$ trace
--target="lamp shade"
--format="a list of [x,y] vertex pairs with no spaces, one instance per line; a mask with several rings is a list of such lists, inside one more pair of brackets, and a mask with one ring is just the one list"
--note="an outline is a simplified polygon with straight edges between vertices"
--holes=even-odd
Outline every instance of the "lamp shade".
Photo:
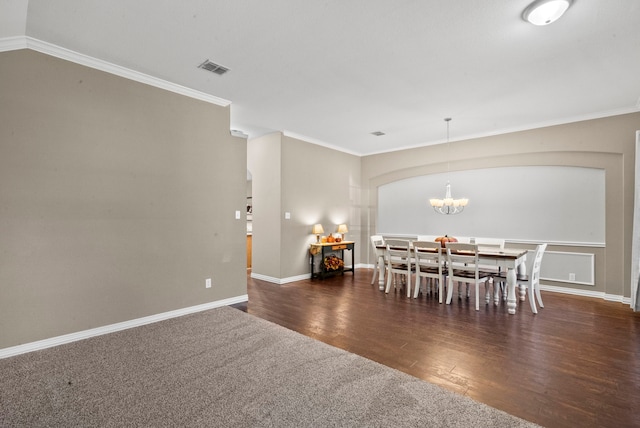
[[337,233],[339,233],[344,234],[348,232],[348,229],[346,224],[341,224],[338,226]]
[[323,226],[320,224],[315,224],[312,229],[312,233],[315,234],[320,234],[324,233]]

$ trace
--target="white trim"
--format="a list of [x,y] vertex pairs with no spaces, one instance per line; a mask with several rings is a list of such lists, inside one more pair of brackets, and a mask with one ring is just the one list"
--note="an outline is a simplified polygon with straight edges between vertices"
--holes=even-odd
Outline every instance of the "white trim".
[[[280,285],[298,281],[310,279],[311,277],[310,273],[290,277],[282,278],[277,278],[259,274],[251,272],[251,278],[260,280]],[[355,269],[364,268],[372,268],[374,265],[360,264],[356,264]]]
[[[635,153],[635,162],[634,171],[635,181],[633,217],[631,264],[631,281],[630,288],[631,292],[630,305],[634,311],[640,310],[640,305],[638,301],[640,292],[638,285],[640,278],[640,150],[640,130],[636,130]],[[640,105],[640,98],[637,104]]]
[[15,50],[24,49],[28,48],[26,40],[24,36],[17,36],[15,37],[11,37],[0,39],[0,52],[10,51]]
[[362,154],[349,150],[339,146],[335,145],[310,137],[295,133],[287,130],[283,130],[282,135],[286,137],[292,138],[313,144],[321,146],[345,153],[357,156],[363,156]]
[[[566,276],[551,276],[547,269],[546,273],[544,268],[549,267],[547,257],[540,274],[540,279],[565,283],[589,286],[595,286],[595,254],[591,253],[587,253],[558,251],[545,251],[544,256],[554,258],[555,263],[558,264],[558,258],[561,258],[566,255],[582,258],[587,267],[581,270],[578,263],[572,264],[570,261],[566,260],[560,264],[562,268],[562,272],[555,271],[556,275],[559,273],[567,275]],[[569,276],[571,271],[578,273],[583,277],[587,276],[586,280],[579,281],[577,280],[565,279]]]
[[[561,241],[541,241],[513,238],[505,238],[505,244],[517,245],[521,244],[532,245],[537,245],[545,243],[549,245],[560,246],[582,247],[605,248],[606,244],[603,242],[583,242]],[[396,237],[400,239],[416,239],[421,235],[396,233],[378,232],[375,235],[380,235],[386,238],[394,238]],[[460,240],[461,236],[455,236]],[[583,253],[575,253],[579,255]]]
[[562,287],[548,285],[540,284],[540,290],[546,291],[592,298],[598,298],[602,299],[606,301],[617,302],[627,304],[630,302],[630,298],[619,295],[614,295],[603,292],[580,289],[576,289],[572,288]]
[[0,359],[9,357],[25,353],[44,349],[89,338],[119,331],[177,317],[220,307],[248,301],[248,294],[212,302],[140,318],[73,333],[50,338],[21,345],[0,349]]
[[[451,142],[470,140],[515,133],[544,128],[574,123],[584,121],[598,119],[639,112],[640,108],[640,98],[636,106],[609,110],[588,114],[572,116],[529,124],[508,128],[496,129],[492,131],[468,134],[464,135],[458,135],[455,139],[451,139]],[[379,151],[361,153],[360,156],[370,156],[399,151],[436,145],[446,142],[438,139],[437,141],[428,141],[416,144],[396,147]]]
[[92,57],[55,45],[36,39],[29,37],[12,37],[10,38],[0,39],[0,52],[21,49],[29,49],[102,71],[128,79],[196,99],[220,106],[226,107],[230,105],[231,101],[164,80]]
[[309,279],[311,275],[310,274],[306,274],[285,278],[277,278],[251,272],[251,278],[252,278],[280,285],[283,284]]
[[[549,245],[560,246],[585,247],[603,248],[607,247],[605,242],[580,242],[558,241],[544,241],[524,240],[512,239],[508,239],[504,242],[511,244],[524,244],[539,245],[545,243]],[[575,253],[578,254],[583,254],[581,253]]]

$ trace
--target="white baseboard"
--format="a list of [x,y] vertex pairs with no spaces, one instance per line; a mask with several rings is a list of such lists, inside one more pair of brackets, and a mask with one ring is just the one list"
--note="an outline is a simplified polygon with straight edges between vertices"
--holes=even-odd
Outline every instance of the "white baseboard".
[[252,278],[272,283],[279,285],[297,281],[308,279],[310,278],[310,274],[306,274],[285,278],[277,278],[251,272],[251,278]]
[[89,338],[119,331],[177,317],[202,311],[248,301],[248,296],[247,294],[235,297],[212,302],[176,310],[136,319],[73,333],[33,342],[21,345],[0,349],[0,359],[64,344]]
[[625,297],[620,295],[616,295],[608,294],[604,292],[562,287],[540,284],[540,290],[586,297],[599,298],[607,301],[618,302],[630,305],[631,301],[630,297]]
[[[299,275],[285,278],[277,278],[263,275],[251,272],[251,278],[261,280],[272,283],[279,284],[284,284],[298,281],[303,280],[310,279],[311,275],[310,273],[308,274]],[[360,264],[356,264],[354,269],[367,268],[372,268],[374,265]]]

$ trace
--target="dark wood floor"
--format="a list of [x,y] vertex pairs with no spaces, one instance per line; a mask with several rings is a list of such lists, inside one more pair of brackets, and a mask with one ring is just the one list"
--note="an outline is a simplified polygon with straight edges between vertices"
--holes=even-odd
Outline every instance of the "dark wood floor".
[[474,310],[473,293],[470,300],[454,300],[452,305],[439,304],[436,297],[422,295],[417,299],[407,298],[405,293],[392,291],[388,295],[370,284],[372,269],[358,269],[354,277],[350,273],[322,280],[307,280],[281,285],[248,278],[248,303],[237,306],[249,313],[334,346],[362,356],[464,395],[530,421],[549,427],[640,427],[640,314],[632,312],[628,305],[543,291],[544,309],[533,315],[527,302],[519,302],[517,315],[508,315],[505,305],[481,307],[479,313]]

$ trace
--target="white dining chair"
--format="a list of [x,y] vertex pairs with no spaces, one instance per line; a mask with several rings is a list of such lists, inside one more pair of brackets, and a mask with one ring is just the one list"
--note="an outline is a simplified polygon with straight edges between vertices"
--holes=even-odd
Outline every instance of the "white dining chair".
[[[501,270],[498,266],[492,265],[480,264],[480,270],[495,274],[494,278],[491,282],[494,288],[493,291],[495,305],[499,305],[501,291],[505,289],[499,279],[496,282],[495,278],[501,274]],[[500,250],[504,249],[505,243],[505,239],[497,238],[490,238],[480,237],[478,238],[473,238],[473,242],[480,247],[500,249]],[[491,300],[491,292],[487,286],[485,291],[487,303]],[[469,291],[467,287],[467,298],[469,294]]]
[[[525,275],[519,273],[517,276],[517,281],[518,285],[527,287],[529,302],[533,313],[538,314],[536,303],[536,299],[540,308],[544,307],[540,292],[540,271],[542,259],[547,246],[548,244],[545,243],[537,245],[534,257],[533,263],[528,264]],[[503,299],[506,299],[506,287],[503,285],[506,284],[506,272],[501,272],[499,276],[494,277],[495,285],[497,287],[499,282],[503,288]]]
[[388,239],[385,241],[386,245],[387,279],[385,292],[389,293],[393,281],[395,287],[397,287],[397,276],[399,275],[405,280],[407,297],[411,297],[411,276],[415,268],[412,260],[411,247],[411,242],[408,240]]
[[451,304],[453,292],[453,281],[457,282],[459,289],[462,283],[475,285],[475,309],[479,311],[479,287],[480,283],[484,283],[486,288],[486,283],[492,279],[490,272],[484,272],[479,269],[478,258],[478,248],[477,244],[457,243],[446,242],[446,247],[448,275],[447,280],[448,284],[447,297],[447,304]]
[[480,237],[478,238],[473,238],[475,244],[479,246],[497,247],[501,249],[504,249],[505,243],[505,239],[497,238],[488,238]]
[[[379,235],[372,235],[370,238],[372,249],[376,261],[374,267],[374,271],[372,276],[371,283],[373,285],[378,277],[378,281],[384,281],[384,272],[386,271],[386,267],[385,256],[386,249],[381,251],[377,247],[385,244],[383,236]],[[381,269],[382,271],[382,276],[383,278],[379,278]]]
[[435,282],[440,304],[443,301],[445,277],[443,269],[444,263],[444,259],[440,242],[428,241],[415,241],[413,244],[413,252],[415,263],[415,275],[414,298],[417,298],[421,288],[422,278],[424,278],[426,285],[425,289],[428,295],[432,290]]

